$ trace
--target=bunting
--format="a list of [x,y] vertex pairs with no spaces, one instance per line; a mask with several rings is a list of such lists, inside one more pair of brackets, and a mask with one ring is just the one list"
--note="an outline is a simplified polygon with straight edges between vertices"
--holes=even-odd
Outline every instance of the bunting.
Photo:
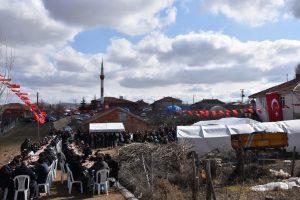
[[34,118],[38,123],[43,124],[45,123],[46,113],[46,112],[41,111],[37,106],[31,103],[27,93],[21,92],[21,87],[19,84],[11,83],[11,79],[4,76],[0,74],[0,82],[8,88],[26,104],[24,105],[27,105],[34,116]]
[[250,113],[254,113],[254,109],[251,107],[247,107],[249,108],[240,109],[236,109],[228,110],[230,109],[222,110],[184,110],[180,111],[181,113],[189,116],[195,116],[199,118],[207,118],[212,117],[210,118],[228,117],[237,117],[241,115],[241,114]]

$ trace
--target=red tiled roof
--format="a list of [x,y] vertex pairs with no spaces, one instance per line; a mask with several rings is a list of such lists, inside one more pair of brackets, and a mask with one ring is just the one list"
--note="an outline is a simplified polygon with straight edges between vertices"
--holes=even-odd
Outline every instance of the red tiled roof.
[[200,101],[193,104],[192,103],[192,107],[193,105],[206,104],[218,104],[223,105],[226,103],[224,102],[223,102],[218,99],[204,99]]
[[130,115],[135,118],[146,123],[149,123],[142,118],[136,115],[131,112],[124,109],[120,107],[116,107],[114,108],[113,108],[109,110],[102,112],[99,113],[95,115],[91,118],[83,122],[82,125],[85,125],[90,123],[99,118],[109,114],[114,111],[117,110],[128,114],[129,115]]
[[249,98],[254,98],[259,96],[263,96],[267,94],[268,93],[273,92],[288,91],[292,91],[297,85],[298,84],[300,83],[300,80],[295,78],[295,79],[289,81],[275,86],[264,90],[254,94],[250,95]]
[[153,103],[164,102],[182,102],[182,100],[176,98],[170,97],[165,97],[163,98],[158,100]]

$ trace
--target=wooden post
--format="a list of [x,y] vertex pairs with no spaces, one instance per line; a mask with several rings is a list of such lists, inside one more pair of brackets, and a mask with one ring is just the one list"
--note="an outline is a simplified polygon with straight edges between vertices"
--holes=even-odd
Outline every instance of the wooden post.
[[291,168],[291,172],[290,173],[292,178],[294,175],[295,162],[296,152],[296,147],[294,146],[292,159]]
[[196,161],[195,154],[196,153],[192,153],[192,158],[193,162],[192,160],[193,164],[192,162],[193,172],[193,182],[192,195],[192,199],[195,200],[197,199],[198,190],[199,186],[198,185],[199,181],[197,177]]
[[211,171],[210,160],[208,160],[206,164],[206,168],[207,182],[207,189],[206,200],[211,200],[211,198],[212,196],[213,200],[216,200],[216,196],[213,184],[211,175]]

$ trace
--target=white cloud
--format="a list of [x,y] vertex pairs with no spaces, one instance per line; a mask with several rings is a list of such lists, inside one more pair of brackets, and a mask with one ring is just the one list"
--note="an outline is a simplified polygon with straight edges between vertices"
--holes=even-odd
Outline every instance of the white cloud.
[[204,0],[202,5],[203,9],[207,10],[215,14],[222,14],[229,18],[230,18],[240,23],[250,24],[248,25],[253,26],[260,26],[268,22],[275,22],[280,18],[282,14],[282,10],[285,8],[286,4],[285,4],[287,0]]
[[101,26],[114,28],[121,32],[132,35],[143,34],[154,29],[160,28],[174,22],[176,17],[176,8],[173,6],[174,0],[162,0],[158,1],[140,0],[129,0],[131,1],[117,0],[104,1],[94,0],[85,1],[79,0],[44,0],[45,6],[51,15],[52,17],[65,23],[71,25],[78,27],[83,27],[87,28],[92,27],[97,27]]
[[[285,79],[285,74],[292,71],[300,56],[300,41],[293,40],[257,41],[241,41],[236,38],[220,33],[212,32],[194,32],[170,37],[162,33],[157,29],[175,20],[176,11],[172,1],[124,1],[118,0],[108,1],[90,1],[92,5],[84,4],[79,0],[67,1],[45,0],[46,8],[42,2],[37,0],[19,1],[8,1],[0,0],[0,27],[7,36],[8,45],[13,49],[15,56],[13,79],[32,93],[38,90],[44,99],[52,102],[60,100],[71,101],[75,98],[80,99],[83,95],[90,99],[99,93],[99,69],[102,57],[104,61],[106,77],[105,84],[105,94],[109,96],[117,96],[121,95],[133,99],[145,98],[156,99],[162,96],[172,95],[185,99],[194,92],[194,88],[202,88],[197,94],[205,98],[222,96],[230,99],[235,97],[236,92],[242,87],[252,92],[269,84],[279,82]],[[146,33],[151,30],[155,30],[135,43],[123,38],[112,39],[105,52],[97,54],[87,54],[79,52],[70,47],[70,43],[79,32],[95,26],[111,27],[125,33],[132,34]],[[280,1],[273,1],[273,6],[280,8]],[[248,4],[240,3],[240,10]],[[276,18],[261,18],[263,23],[267,20]],[[260,3],[253,3],[255,7],[259,9]],[[253,11],[253,15],[259,14]],[[263,10],[262,14],[268,11]]]
[[37,46],[52,44],[58,44],[65,43],[73,38],[78,31],[78,28],[73,28],[67,27],[61,23],[49,18],[42,2],[38,0],[29,0],[25,1],[13,0],[0,0],[0,28],[2,37],[6,40],[9,45],[18,46],[22,45]]

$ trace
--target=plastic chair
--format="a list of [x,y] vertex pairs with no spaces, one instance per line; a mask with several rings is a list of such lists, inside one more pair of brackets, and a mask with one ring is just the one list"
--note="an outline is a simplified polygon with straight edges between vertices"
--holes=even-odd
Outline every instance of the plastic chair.
[[14,180],[15,191],[14,196],[14,200],[17,200],[18,194],[19,192],[23,192],[24,194],[24,198],[27,200],[30,192],[29,187],[30,181],[30,177],[27,175],[18,175],[20,176],[16,176],[13,180]]
[[62,151],[62,141],[60,140],[56,145],[56,149],[57,153],[61,153]]
[[65,171],[64,163],[60,162],[61,176],[61,182],[63,185],[64,179],[64,174],[66,174],[66,169]]
[[73,176],[72,172],[69,167],[68,164],[66,164],[68,179],[67,178],[68,183],[67,185],[69,190],[69,194],[71,194],[72,189],[72,185],[77,183],[80,184],[81,194],[83,194],[83,186],[82,181],[75,181]]
[[98,193],[99,196],[100,194],[100,190],[101,186],[104,186],[105,187],[106,195],[108,195],[108,182],[109,170],[105,169],[101,170],[100,170],[96,172],[96,182],[94,183],[93,192],[94,193],[96,187],[97,187]]
[[8,188],[5,188],[3,192],[4,192],[3,196],[3,200],[6,200],[7,198],[8,192]]
[[50,190],[50,186],[52,181],[52,174],[51,170],[50,170],[47,176],[46,182],[42,184],[38,184],[37,187],[37,189],[36,194],[38,198],[39,193],[39,189],[42,185],[43,186],[46,193],[47,195],[48,193],[50,197],[51,193]]
[[53,160],[54,163],[52,171],[53,171],[53,178],[56,178],[57,170],[58,160],[57,158],[54,162]]

